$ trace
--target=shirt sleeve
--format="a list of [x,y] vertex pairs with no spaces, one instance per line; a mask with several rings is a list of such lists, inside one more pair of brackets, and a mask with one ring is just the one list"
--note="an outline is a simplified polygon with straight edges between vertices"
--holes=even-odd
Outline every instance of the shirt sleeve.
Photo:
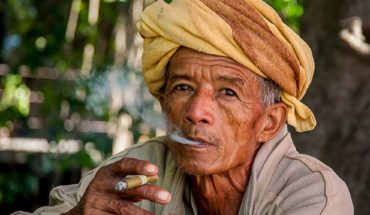
[[[100,167],[109,163],[118,160],[113,158],[112,160],[108,160],[101,165],[101,166],[96,168],[88,172],[85,176],[81,178],[80,182],[77,184],[66,185],[58,186],[52,189],[49,194],[49,205],[41,207],[35,210],[32,214],[41,215],[59,215],[67,212],[77,205],[77,204],[82,197],[86,189]],[[21,211],[17,211],[10,215],[27,215],[31,213]]]
[[333,172],[327,172],[327,174],[323,174],[324,179],[326,182],[326,194],[327,202],[322,214],[325,215],[329,215],[333,214],[340,215],[353,215],[354,213],[354,209],[353,204],[349,190],[346,184]]
[[[291,164],[293,172],[285,182],[286,184],[280,193],[279,192],[280,197],[284,197],[279,205],[278,209],[282,214],[293,215],[349,215],[354,214],[353,205],[349,191],[345,183],[329,168],[318,163],[315,161],[312,163],[306,162],[308,168],[302,168],[303,164],[297,161]],[[312,164],[318,164],[315,166]]]
[[[33,212],[32,214],[57,215],[67,212],[74,207],[77,203],[78,202],[76,197],[78,196],[78,184],[72,184],[74,185],[59,186],[52,189],[49,195],[49,206],[44,206],[39,208]],[[30,215],[31,213],[22,211],[18,211],[11,214],[12,215]]]
[[49,195],[49,206],[45,206],[38,209],[32,213],[36,214],[45,215],[43,214],[51,215],[55,215],[68,212],[70,210],[75,206],[76,206],[78,202],[82,197],[86,189],[90,182],[94,177],[96,173],[99,168],[95,168],[82,178],[79,184],[65,185],[56,187],[52,189]]
[[[137,144],[121,152],[104,161],[100,166],[90,171],[82,178],[78,184],[66,185],[59,186],[52,189],[49,195],[49,205],[41,207],[34,211],[33,214],[42,215],[55,215],[67,212],[77,205],[91,181],[92,181],[99,169],[103,166],[116,162],[121,159],[125,157],[131,157],[140,158],[144,153],[152,155],[154,150],[135,150],[136,148],[140,148],[147,144]],[[17,211],[11,215],[25,215],[30,213],[25,212],[21,211]],[[152,148],[157,146],[155,144]]]

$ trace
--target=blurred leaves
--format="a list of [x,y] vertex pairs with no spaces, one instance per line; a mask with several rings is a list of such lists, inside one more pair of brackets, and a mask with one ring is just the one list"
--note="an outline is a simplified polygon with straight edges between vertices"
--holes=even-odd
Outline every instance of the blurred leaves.
[[15,172],[2,172],[2,174],[0,174],[0,203],[4,203],[6,204],[13,203],[17,198],[18,200],[19,196],[26,197],[34,195],[37,193],[38,185],[38,181],[36,176],[30,173],[22,174],[20,175],[19,173]]
[[[95,93],[100,93],[95,88],[99,82],[99,71],[103,75],[106,68],[113,63],[115,23],[119,14],[128,12],[131,1],[101,1],[99,22],[94,26],[89,24],[88,19],[89,1],[81,1],[77,26],[74,39],[67,41],[65,35],[72,1],[5,0],[0,2],[0,32],[0,62],[4,62],[9,66],[8,73],[0,76],[1,91],[0,106],[0,131],[6,130],[10,136],[23,137],[39,137],[46,138],[57,151],[61,142],[76,139],[80,141],[80,151],[74,154],[63,155],[58,153],[41,154],[30,154],[26,160],[28,168],[17,171],[6,169],[0,170],[0,205],[15,203],[22,197],[32,198],[33,194],[37,193],[39,188],[38,179],[48,176],[52,173],[61,175],[69,169],[93,168],[104,158],[110,155],[112,150],[112,139],[103,133],[78,132],[80,120],[86,120],[109,121],[109,94],[103,95],[106,100],[95,100],[91,99]],[[74,81],[62,79],[68,70],[81,68],[84,47],[88,43],[92,44],[96,50],[93,59],[93,70],[98,72],[90,78],[76,76]],[[22,78],[19,72],[25,66],[29,72],[27,77],[35,76],[41,67],[50,68],[50,73],[58,70],[57,79],[46,79],[40,75],[35,78]],[[40,93],[41,101],[35,105],[30,103],[30,92]],[[31,129],[30,117],[41,119],[40,129]],[[71,131],[67,130],[65,120],[76,121]],[[59,184],[61,179],[49,179]],[[65,107],[66,111],[62,112],[61,107]]]
[[13,107],[20,113],[25,116],[28,115],[29,111],[30,97],[30,91],[28,87],[23,83],[22,84],[22,79],[20,75],[15,75],[11,74],[13,75],[7,75],[3,80],[4,90],[2,94],[2,97],[0,101],[0,112],[5,110],[11,107]]
[[300,23],[300,18],[303,14],[304,13],[303,0],[265,0],[265,2],[266,2],[272,6],[280,15],[286,24],[290,26],[293,30],[299,33]]
[[[142,134],[153,135],[156,128],[164,125],[158,125],[158,115],[154,108],[153,100],[145,88],[140,72],[130,67],[127,62],[126,56],[122,56],[124,64],[112,66],[114,63],[116,23],[120,16],[123,21],[126,31],[134,35],[134,25],[130,25],[131,19],[128,15],[132,7],[132,0],[108,0],[100,1],[99,18],[96,25],[91,25],[88,20],[89,11],[89,1],[78,1],[78,5],[72,5],[72,1],[5,0],[0,2],[0,13],[3,17],[4,24],[5,34],[0,34],[1,44],[0,62],[5,62],[10,68],[8,74],[1,76],[2,92],[0,102],[0,129],[6,126],[12,135],[31,137],[45,137],[56,149],[61,141],[78,138],[81,150],[77,153],[69,155],[54,154],[32,155],[27,156],[28,169],[20,171],[0,171],[0,203],[16,203],[18,197],[29,197],[36,193],[38,188],[38,179],[47,176],[53,172],[60,174],[72,168],[92,168],[100,161],[111,154],[112,146],[112,138],[106,134],[78,133],[76,129],[81,119],[89,119],[105,121],[115,120],[119,114],[128,113],[133,119],[131,128],[135,143]],[[70,69],[81,69],[86,44],[91,44],[94,48],[92,71],[87,77],[78,76],[73,80],[37,80],[23,79],[18,73],[19,68],[26,65],[31,74],[35,74],[39,67],[53,68],[59,72],[60,78]],[[282,17],[295,31],[299,32],[299,20],[304,11],[301,0],[265,0],[279,12]],[[78,14],[77,26],[73,38],[66,37],[66,32],[71,6]],[[42,118],[42,128],[38,130],[31,130],[27,116],[38,113]],[[30,90],[42,92],[43,102],[35,110],[30,103]],[[126,48],[137,42],[132,38],[123,38]],[[66,126],[66,120],[72,121],[71,127]],[[114,106],[115,101],[121,105]],[[23,129],[15,131],[14,127]],[[165,0],[168,4],[172,0]]]

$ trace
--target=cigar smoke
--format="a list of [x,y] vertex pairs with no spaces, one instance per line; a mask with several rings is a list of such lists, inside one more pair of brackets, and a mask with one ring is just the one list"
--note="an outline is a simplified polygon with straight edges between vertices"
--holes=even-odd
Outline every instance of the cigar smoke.
[[175,125],[164,115],[163,116],[164,120],[165,119],[167,127],[167,133],[172,140],[178,143],[188,145],[199,145],[203,143],[201,142],[192,140],[185,138],[180,129]]
[[197,145],[202,144],[202,142],[190,140],[184,137],[180,136],[180,132],[178,131],[174,132],[173,132],[169,134],[170,138],[175,141],[182,144],[189,145]]
[[[124,109],[132,118],[134,120],[143,122],[151,129],[161,130],[166,132],[170,139],[180,144],[193,145],[200,145],[202,142],[191,140],[186,138],[182,131],[163,114],[157,108],[159,105],[150,94],[145,86],[144,81],[140,72],[127,66],[120,68],[107,68],[107,70],[102,73],[96,73],[96,75],[91,77],[87,85],[87,87],[91,93],[87,97],[87,108],[98,115],[103,115],[106,107],[112,107],[113,113],[118,113],[120,109]],[[133,130],[139,128],[131,128]]]

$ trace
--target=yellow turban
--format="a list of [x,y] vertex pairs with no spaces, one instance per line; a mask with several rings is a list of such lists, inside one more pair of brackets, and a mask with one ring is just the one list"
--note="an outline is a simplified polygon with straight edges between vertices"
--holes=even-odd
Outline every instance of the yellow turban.
[[314,62],[310,48],[301,38],[282,22],[279,16],[271,7],[261,0],[174,0],[169,3],[159,0],[145,9],[140,20],[137,25],[140,33],[144,39],[144,50],[142,58],[142,65],[143,75],[150,92],[157,98],[160,93],[160,89],[164,84],[164,74],[166,66],[172,56],[181,45],[204,53],[229,57],[243,65],[262,77],[272,79],[282,88],[282,100],[288,107],[288,123],[301,132],[313,129],[317,125],[314,116],[310,109],[300,101],[312,80],[314,69]]

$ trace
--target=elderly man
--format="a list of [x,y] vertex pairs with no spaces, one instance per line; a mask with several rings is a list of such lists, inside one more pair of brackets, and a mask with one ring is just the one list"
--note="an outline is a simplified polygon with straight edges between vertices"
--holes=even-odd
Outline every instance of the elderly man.
[[[57,187],[51,193],[51,205],[37,210],[36,214],[60,213],[73,214],[243,214],[249,215],[270,214],[353,214],[353,208],[348,188],[331,169],[312,157],[300,154],[296,151],[286,124],[290,124],[299,132],[313,129],[316,123],[312,112],[300,101],[312,80],[314,65],[310,50],[306,43],[283,23],[274,10],[260,0],[173,0],[172,2],[158,1],[146,8],[138,25],[139,31],[144,38],[143,73],[148,89],[160,102],[167,121],[167,136],[152,139],[143,144],[138,144],[116,155],[85,176],[79,184]],[[128,175],[158,175],[159,181],[123,191],[116,186]]]

